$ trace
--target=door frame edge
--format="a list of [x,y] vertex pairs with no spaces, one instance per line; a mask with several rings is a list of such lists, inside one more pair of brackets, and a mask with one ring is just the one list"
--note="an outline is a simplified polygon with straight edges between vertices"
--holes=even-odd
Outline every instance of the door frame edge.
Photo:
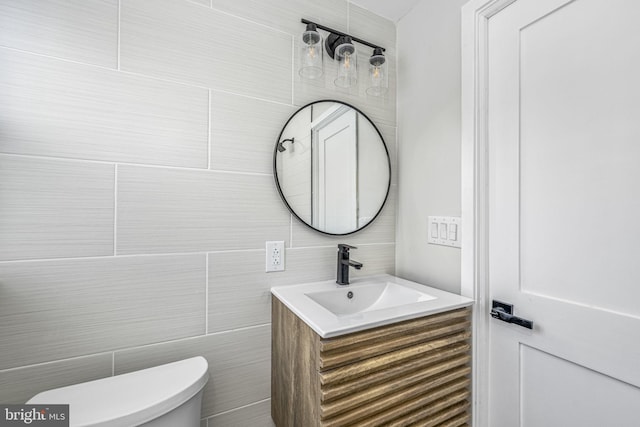
[[471,0],[461,7],[461,189],[461,220],[463,233],[461,239],[461,294],[474,299],[473,321],[472,404],[472,425],[476,427],[489,427],[489,421],[489,325],[487,313],[489,309],[488,262],[488,171],[487,152],[488,140],[487,136],[488,120],[487,100],[488,88],[487,72],[488,64],[488,23],[490,18],[516,0]]

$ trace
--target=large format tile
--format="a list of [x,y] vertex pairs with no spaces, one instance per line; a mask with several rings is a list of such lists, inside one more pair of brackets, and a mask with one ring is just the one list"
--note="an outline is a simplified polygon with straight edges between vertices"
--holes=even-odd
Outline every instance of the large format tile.
[[[394,22],[350,2],[349,5],[349,34],[367,41],[375,45],[385,48],[385,54],[395,56],[396,50],[396,27]],[[368,52],[369,56],[371,55],[370,48],[363,46],[361,47]]]
[[221,92],[213,92],[211,103],[211,169],[234,171],[265,173],[269,174],[273,173],[273,154],[278,136],[289,116],[296,110],[291,106],[284,105]]
[[347,2],[343,0],[324,0],[320,2],[312,0],[212,0],[213,8],[260,23],[275,29],[290,33],[297,38],[301,36],[306,27],[301,21],[301,17],[312,21],[329,27],[339,31],[347,31]]
[[189,2],[177,0],[159,0],[151,2],[143,0],[122,0],[121,13],[121,69],[170,79],[281,102],[291,102],[291,82],[292,66],[291,61],[292,37],[284,33]]
[[209,364],[209,379],[204,391],[202,413],[202,417],[207,417],[267,399],[270,395],[270,324],[254,328],[211,335],[116,352],[115,357],[115,375],[201,355],[206,358]]
[[[274,286],[287,285],[334,279],[336,274],[336,247],[320,247],[314,248],[287,249],[285,256],[285,271],[281,272],[265,273],[265,253],[262,249],[258,251],[209,253],[209,289],[208,328],[209,333],[262,324],[270,322],[271,305],[270,288]],[[395,245],[391,244],[382,245],[364,245],[353,251],[354,258],[363,263],[365,267],[360,271],[352,270],[353,277],[383,273],[394,273],[394,257]]]
[[17,49],[113,68],[117,68],[118,22],[118,0],[3,0],[0,4],[0,45]]
[[43,391],[112,376],[112,353],[95,355],[59,361],[7,370],[0,371],[0,401],[4,404],[20,404],[24,403],[35,395]]
[[24,259],[108,255],[113,253],[114,166],[62,160],[47,160],[0,155],[0,261]]
[[240,426],[263,427],[274,427],[275,425],[271,417],[271,400],[270,399],[260,402],[209,418],[208,421],[208,427],[236,427]]
[[162,256],[113,257],[83,259],[0,263],[0,309],[1,317],[0,338],[3,348],[0,354],[0,369],[89,354],[202,334],[205,330],[205,254]]
[[208,136],[208,90],[201,89],[74,63],[4,49],[0,49],[0,61],[3,65],[0,75],[0,152],[85,159],[207,168]]
[[340,243],[346,243],[351,245],[381,243],[395,243],[395,237],[396,204],[397,190],[396,185],[391,185],[387,200],[382,210],[372,223],[368,225],[362,230],[358,232],[344,236],[335,236],[323,234],[311,229],[296,218],[293,218],[291,247],[297,247],[322,246],[333,245]]
[[290,216],[279,200],[272,177],[265,175],[246,175],[233,173],[126,166],[118,166],[117,254],[210,251],[263,248],[266,240],[288,240],[290,229]]
[[[209,253],[208,297],[208,333],[240,328],[248,326],[269,323],[270,296],[269,289],[276,277],[282,277],[283,273],[264,273],[265,251],[261,250],[254,251]],[[285,262],[289,258],[285,254]]]

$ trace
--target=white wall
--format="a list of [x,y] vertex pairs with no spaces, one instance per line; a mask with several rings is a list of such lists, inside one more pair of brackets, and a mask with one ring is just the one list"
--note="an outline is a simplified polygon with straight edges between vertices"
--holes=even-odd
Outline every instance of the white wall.
[[460,289],[460,249],[427,244],[427,217],[431,215],[460,216],[461,211],[460,172],[460,132],[461,115],[460,98],[461,94],[460,77],[461,56],[460,39],[460,8],[467,0],[423,0],[397,23],[398,61],[398,156],[399,186],[396,249],[396,272],[399,276],[458,293]]
[[[211,378],[205,390],[203,414],[209,425],[270,425],[270,286],[334,278],[336,243],[343,242],[360,247],[354,256],[366,266],[354,275],[394,272],[395,204],[393,198],[374,225],[345,239],[322,236],[293,219],[278,196],[272,176],[272,153],[279,131],[291,113],[311,100],[334,98],[351,103],[372,117],[395,150],[395,78],[388,99],[367,99],[363,87],[351,94],[337,91],[333,85],[302,83],[295,70],[294,42],[303,30],[301,16],[389,47],[389,58],[395,63],[395,24],[343,0],[272,0],[153,0],[3,0],[0,4],[0,320],[0,403],[21,403],[42,390],[99,378],[197,355],[208,358]],[[264,240],[286,241],[286,272],[264,274]]]

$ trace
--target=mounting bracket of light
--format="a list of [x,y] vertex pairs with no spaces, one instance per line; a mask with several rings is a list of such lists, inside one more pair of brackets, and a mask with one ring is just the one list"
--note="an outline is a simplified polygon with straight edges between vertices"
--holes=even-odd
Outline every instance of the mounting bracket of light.
[[306,19],[302,18],[301,22],[305,24],[311,24],[315,25],[319,29],[321,29],[330,33],[327,37],[325,41],[325,48],[327,52],[333,60],[335,53],[335,48],[343,42],[345,37],[349,37],[351,40],[367,46],[373,49],[380,49],[383,53],[385,50],[385,48],[371,43],[362,39],[355,37],[343,32],[322,25]]

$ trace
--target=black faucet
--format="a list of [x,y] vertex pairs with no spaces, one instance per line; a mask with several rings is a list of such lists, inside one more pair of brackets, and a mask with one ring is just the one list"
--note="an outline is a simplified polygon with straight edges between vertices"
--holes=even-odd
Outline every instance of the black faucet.
[[358,270],[362,268],[363,264],[356,261],[350,260],[349,249],[357,249],[357,247],[352,246],[345,244],[338,244],[337,267],[337,278],[336,283],[342,285],[349,285],[349,266],[353,267]]

